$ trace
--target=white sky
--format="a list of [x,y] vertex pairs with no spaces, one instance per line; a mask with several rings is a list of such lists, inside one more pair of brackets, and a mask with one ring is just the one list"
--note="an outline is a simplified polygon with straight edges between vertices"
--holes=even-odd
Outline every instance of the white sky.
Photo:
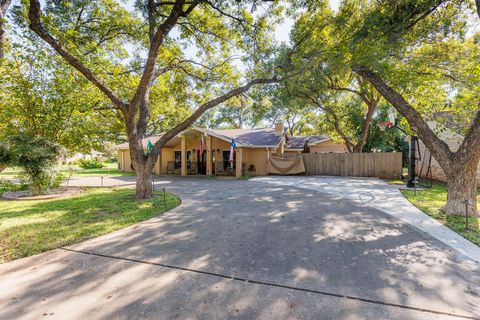
[[[280,42],[287,42],[288,44],[289,39],[289,35],[293,24],[293,20],[287,17],[284,22],[276,27],[275,32],[275,39]],[[335,11],[338,9],[341,0],[328,0],[331,8]],[[124,2],[120,0],[120,2],[123,2],[127,10],[133,11],[133,6],[134,0],[124,0]],[[127,52],[132,53],[133,48],[127,46]],[[195,56],[194,52],[188,53],[187,51],[187,56],[190,55],[193,57]],[[12,4],[18,4],[19,0],[14,0]],[[41,5],[44,6],[45,4],[44,0],[40,0]]]
[[[285,19],[284,23],[280,25],[277,26],[275,32],[275,38],[280,42],[288,42],[289,40],[289,34],[291,29],[293,25],[293,21],[290,19]],[[331,8],[335,11],[338,9],[341,0],[328,0]],[[125,5],[127,9],[132,10],[133,10],[133,4],[134,0],[126,0],[126,1]]]

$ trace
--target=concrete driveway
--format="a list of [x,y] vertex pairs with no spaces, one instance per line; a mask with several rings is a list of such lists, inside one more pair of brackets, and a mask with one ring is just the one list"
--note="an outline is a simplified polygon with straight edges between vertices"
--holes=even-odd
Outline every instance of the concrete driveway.
[[180,195],[183,203],[173,211],[129,228],[62,249],[0,265],[0,319],[237,319],[437,319],[480,318],[480,265],[442,242],[392,215],[349,199],[342,199],[330,194],[298,187],[264,182],[215,179],[178,179],[159,180],[156,184]]

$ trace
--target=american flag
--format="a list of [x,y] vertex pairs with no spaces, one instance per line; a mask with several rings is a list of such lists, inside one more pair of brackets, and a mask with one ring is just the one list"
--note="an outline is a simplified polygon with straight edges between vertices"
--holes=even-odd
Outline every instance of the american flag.
[[203,156],[204,148],[204,137],[202,133],[201,137],[200,146],[200,156]]

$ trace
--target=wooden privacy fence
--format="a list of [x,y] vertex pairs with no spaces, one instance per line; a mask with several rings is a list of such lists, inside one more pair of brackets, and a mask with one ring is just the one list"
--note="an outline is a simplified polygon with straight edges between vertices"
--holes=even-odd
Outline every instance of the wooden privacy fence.
[[311,175],[342,176],[365,177],[394,178],[398,179],[402,174],[402,152],[395,152],[393,153],[331,153],[309,154],[302,154],[305,166],[305,175]]

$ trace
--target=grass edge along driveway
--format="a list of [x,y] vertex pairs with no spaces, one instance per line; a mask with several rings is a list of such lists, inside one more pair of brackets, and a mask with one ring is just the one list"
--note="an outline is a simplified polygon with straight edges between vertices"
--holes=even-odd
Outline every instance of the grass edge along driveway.
[[166,193],[166,203],[164,207],[163,192],[157,191],[152,199],[144,200],[134,200],[134,189],[120,188],[92,188],[79,195],[66,198],[38,201],[12,201],[0,200],[0,263],[36,254],[99,236],[148,219],[172,209],[179,205],[181,201],[178,197],[170,193]]
[[[408,200],[415,206],[426,214],[435,219],[444,225],[473,243],[478,246],[480,246],[480,217],[469,217],[470,230],[465,230],[465,217],[457,216],[446,216],[442,209],[445,206],[447,194],[447,187],[445,183],[439,182],[433,182],[432,188],[424,188],[424,190],[418,191],[416,193],[412,190],[400,190],[404,197]],[[395,180],[387,180],[388,183],[396,185],[404,185],[405,181]],[[477,210],[480,210],[480,191],[477,198]],[[476,224],[476,227],[472,227]]]

